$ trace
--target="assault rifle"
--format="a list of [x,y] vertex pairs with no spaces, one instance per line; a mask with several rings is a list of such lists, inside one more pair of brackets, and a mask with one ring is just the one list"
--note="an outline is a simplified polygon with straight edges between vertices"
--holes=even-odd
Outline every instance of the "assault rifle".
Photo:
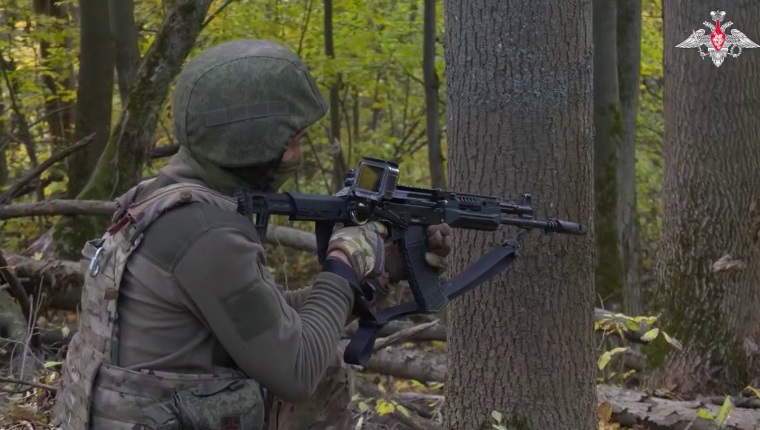
[[324,263],[329,239],[336,223],[347,225],[358,225],[371,221],[380,221],[388,227],[389,237],[401,251],[414,301],[397,305],[376,314],[370,310],[372,293],[375,289],[371,281],[360,286],[363,294],[357,297],[358,304],[355,308],[359,318],[359,328],[345,350],[344,359],[345,363],[366,365],[372,354],[377,331],[390,321],[412,314],[434,313],[440,310],[451,300],[471,290],[509,266],[516,258],[519,247],[518,241],[510,240],[490,251],[444,285],[440,285],[437,272],[426,264],[427,239],[426,228],[431,225],[447,223],[453,228],[494,231],[505,225],[573,235],[586,235],[586,227],[577,223],[555,219],[542,220],[534,218],[530,195],[526,193],[518,204],[491,197],[398,185],[399,171],[397,163],[372,158],[364,158],[358,164],[355,171],[348,172],[344,188],[334,196],[293,193],[270,193],[242,190],[236,193],[240,212],[252,220],[261,237],[265,237],[270,215],[288,215],[290,220],[314,221],[319,263]]

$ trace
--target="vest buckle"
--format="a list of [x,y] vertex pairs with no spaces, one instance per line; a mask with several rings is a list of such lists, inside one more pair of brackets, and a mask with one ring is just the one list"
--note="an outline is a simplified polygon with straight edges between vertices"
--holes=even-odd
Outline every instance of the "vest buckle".
[[95,277],[100,271],[100,255],[103,250],[103,246],[98,247],[89,265],[89,273],[91,277]]

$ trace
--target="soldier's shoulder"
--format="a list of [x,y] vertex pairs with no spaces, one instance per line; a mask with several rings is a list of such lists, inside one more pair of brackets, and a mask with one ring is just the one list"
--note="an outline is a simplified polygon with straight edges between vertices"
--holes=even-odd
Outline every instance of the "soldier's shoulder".
[[146,229],[143,240],[138,252],[165,270],[170,272],[184,254],[200,236],[214,230],[219,230],[233,228],[249,234],[253,240],[258,241],[253,223],[238,213],[207,203],[196,202],[171,209],[159,217]]

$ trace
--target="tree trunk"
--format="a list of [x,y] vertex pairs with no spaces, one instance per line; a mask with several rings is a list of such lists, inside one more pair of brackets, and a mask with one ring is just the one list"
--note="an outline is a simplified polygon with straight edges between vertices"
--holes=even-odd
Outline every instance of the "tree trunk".
[[6,129],[5,114],[5,103],[3,103],[3,96],[2,85],[0,85],[0,136],[2,136],[0,139],[0,187],[5,186],[9,179],[10,173],[8,163],[7,153],[11,140],[9,130]]
[[[592,164],[593,126],[591,3],[542,0],[527,4],[519,0],[452,0],[445,3],[446,23],[445,44],[447,95],[449,187],[458,191],[512,197],[530,191],[538,214],[566,217],[591,225],[593,213]],[[594,297],[593,276],[593,245],[591,237],[527,234],[525,246],[513,269],[456,300],[449,309],[447,400],[444,419],[446,429],[490,429],[492,411],[502,412],[508,429],[596,429],[594,382],[595,378],[592,317]],[[514,235],[515,231],[492,233],[457,230],[451,261],[451,273],[458,273],[493,246]],[[553,41],[536,50],[535,42],[543,40]]]
[[140,61],[140,55],[138,43],[138,36],[134,18],[134,0],[108,0],[109,5],[112,36],[114,41],[115,55],[115,63],[118,81],[117,79],[122,106],[126,104],[129,86],[133,79]]
[[[166,16],[156,37],[141,63],[130,91],[128,103],[123,109],[118,123],[85,188],[77,195],[77,199],[113,199],[139,182],[143,165],[152,148],[160,110],[164,104],[172,81],[180,71],[185,59],[193,47],[201,29],[212,0],[199,0],[192,2],[178,2]],[[79,252],[85,241],[101,235],[106,227],[107,219],[88,217],[67,217],[56,223],[54,237],[57,254],[65,258],[78,259]]]
[[[340,101],[339,90],[341,86],[341,77],[340,73],[336,73],[335,77],[331,77],[332,82],[329,87],[329,104],[330,126],[328,135],[329,139],[329,143],[333,156],[333,191],[339,191],[343,186],[345,176],[347,172],[346,164],[342,151],[341,139],[340,110]],[[324,0],[324,33],[325,53],[328,58],[335,59],[333,33],[333,0]]]
[[[669,0],[664,2],[664,112],[665,130],[664,149],[663,220],[661,246],[656,268],[658,287],[657,312],[662,312],[664,330],[680,338],[685,349],[667,354],[662,369],[650,379],[649,384],[667,389],[686,397],[696,393],[721,393],[734,392],[746,386],[757,372],[750,363],[757,358],[749,354],[758,348],[754,335],[759,318],[758,287],[760,280],[760,265],[757,242],[760,238],[760,153],[757,149],[760,133],[757,109],[760,104],[760,83],[755,79],[760,63],[758,52],[746,52],[738,58],[728,57],[718,70],[709,58],[703,60],[695,49],[674,49],[706,21],[711,22],[710,10],[727,10],[724,26],[729,21],[755,41],[760,41],[760,3],[754,0],[716,1],[709,8],[689,0]],[[655,365],[666,354],[663,348],[651,352]]]
[[618,206],[622,267],[624,276],[623,293],[623,311],[630,315],[640,315],[642,311],[641,304],[641,290],[638,280],[638,265],[636,217],[636,130],[639,102],[639,94],[641,46],[641,0],[623,0],[618,3],[617,26],[617,52],[619,88],[622,116],[623,134],[618,162],[619,182]]
[[622,290],[624,278],[619,237],[618,218],[618,149],[622,135],[622,123],[618,81],[616,32],[617,10],[617,0],[593,0],[594,78],[594,125],[595,129],[594,152],[595,206],[596,270],[595,282],[597,294],[604,300],[604,305],[613,304],[618,305],[622,303]]
[[445,188],[446,182],[441,145],[441,134],[438,111],[438,100],[439,80],[435,69],[436,49],[436,0],[424,0],[424,29],[423,52],[423,72],[425,93],[427,137],[428,141],[428,156],[432,188]]
[[9,177],[9,171],[7,159],[7,143],[3,141],[0,145],[0,187],[5,186],[8,181]]
[[108,2],[101,0],[80,0],[81,35],[80,40],[80,62],[77,91],[75,139],[79,140],[96,132],[93,142],[85,148],[68,159],[68,187],[67,196],[74,199],[85,186],[90,175],[94,170],[100,156],[108,141],[110,135],[114,74],[114,51],[110,31]]
[[[71,140],[74,117],[74,103],[70,101],[64,101],[59,94],[58,84],[68,91],[73,91],[75,87],[75,76],[73,66],[70,64],[66,66],[52,69],[61,77],[60,81],[55,79],[49,74],[43,74],[42,79],[44,84],[50,93],[45,102],[45,113],[52,140],[53,152],[59,150],[61,145]],[[59,19],[61,25],[70,25],[66,7],[58,0],[33,0],[34,13]],[[47,63],[50,56],[51,43],[43,38],[40,42],[40,55],[43,65],[50,67]],[[67,38],[62,44],[64,49],[73,49],[72,41]],[[58,32],[59,28],[55,27],[51,30]],[[38,29],[38,31],[50,31],[47,29]]]

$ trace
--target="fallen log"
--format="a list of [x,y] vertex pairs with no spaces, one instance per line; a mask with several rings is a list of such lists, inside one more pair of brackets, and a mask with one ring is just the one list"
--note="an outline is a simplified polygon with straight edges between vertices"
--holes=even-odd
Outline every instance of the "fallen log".
[[[445,353],[427,352],[417,348],[389,347],[375,352],[364,370],[373,373],[391,376],[403,379],[415,380],[425,383],[433,382],[444,383],[446,378],[447,362]],[[641,353],[630,350],[622,354],[623,364],[626,369],[642,371],[646,362],[645,357]]]
[[[712,430],[716,428],[711,421],[700,418],[698,414],[700,409],[708,410],[713,416],[717,416],[721,406],[715,404],[709,399],[690,401],[676,401],[657,397],[641,392],[611,386],[599,385],[597,389],[597,397],[600,404],[607,402],[612,406],[612,421],[619,423],[624,427],[643,428],[647,429]],[[723,430],[756,430],[760,425],[760,410],[735,407],[732,411]]]
[[[612,407],[612,422],[620,423],[623,427],[661,430],[666,429],[714,430],[714,425],[709,421],[699,417],[700,409],[704,409],[712,415],[717,416],[723,400],[709,397],[694,401],[679,401],[661,398],[641,392],[608,385],[597,385],[598,404],[609,403]],[[367,367],[368,371],[392,375],[400,378],[415,379],[425,382],[445,382],[446,363],[444,355],[431,354],[425,355],[419,352],[396,350],[389,348],[376,353]],[[734,407],[727,422],[726,430],[756,430],[760,425],[760,410],[755,408],[753,402],[747,401],[749,407]],[[405,393],[400,395],[407,403],[411,400],[403,397],[419,395]],[[742,402],[736,401],[736,405],[745,406]],[[442,402],[443,396],[436,396]],[[367,396],[373,393],[362,393]]]
[[[612,411],[610,422],[619,424],[623,428],[631,428],[653,430],[713,430],[718,428],[711,420],[700,418],[699,411],[704,410],[717,417],[720,406],[712,404],[709,400],[703,401],[677,401],[656,397],[641,392],[608,385],[597,385],[597,400],[601,408],[610,406]],[[399,393],[383,396],[370,384],[357,384],[358,391],[365,397],[382,397],[395,400],[423,416],[426,404],[434,402],[440,404],[444,402],[445,396],[414,393]],[[760,425],[760,410],[733,407],[723,430],[757,430]],[[419,403],[417,407],[410,405],[410,397],[424,396],[430,399],[426,402]]]
[[374,352],[370,360],[365,368],[366,371],[392,376],[403,379],[414,380],[422,382],[445,382],[446,376],[447,359],[445,354],[435,353],[427,353],[418,349],[396,348],[390,347]]

